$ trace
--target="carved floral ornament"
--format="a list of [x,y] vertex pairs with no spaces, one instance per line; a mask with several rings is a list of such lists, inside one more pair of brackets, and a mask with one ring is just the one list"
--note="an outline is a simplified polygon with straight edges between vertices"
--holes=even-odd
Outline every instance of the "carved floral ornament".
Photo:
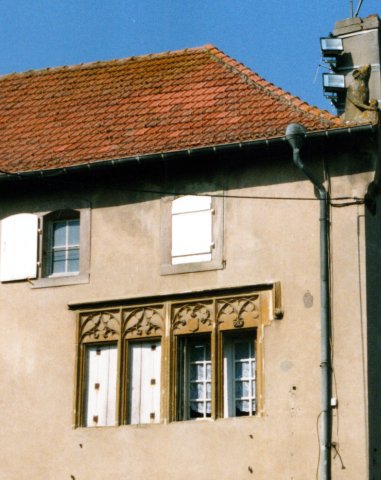
[[174,309],[174,313],[172,325],[173,330],[183,333],[193,333],[199,331],[211,331],[212,327],[213,309],[212,303],[198,303],[191,303],[183,305]]
[[159,335],[163,335],[164,327],[163,308],[141,307],[125,311],[123,312],[124,319],[124,335],[127,337],[137,337]]
[[166,305],[170,306],[170,317],[171,329],[174,334],[210,333],[215,328],[222,330],[231,330],[257,327],[260,323],[260,293],[227,297],[215,297],[202,300],[186,302],[165,303],[153,305],[122,307],[115,309],[92,312],[82,312],[79,316],[79,343],[114,341],[122,339],[137,339],[147,337],[156,337],[164,335],[166,320]]
[[172,325],[173,331],[177,334],[184,333],[206,332],[211,331],[215,322],[219,329],[236,329],[254,327],[258,325],[259,321],[259,294],[246,297],[237,297],[217,299],[216,306],[211,302],[197,302],[184,304],[174,308],[172,316],[173,320]]
[[119,313],[110,311],[103,311],[99,312],[94,312],[80,315],[80,342],[99,341],[104,341],[117,340],[120,333],[120,326]]

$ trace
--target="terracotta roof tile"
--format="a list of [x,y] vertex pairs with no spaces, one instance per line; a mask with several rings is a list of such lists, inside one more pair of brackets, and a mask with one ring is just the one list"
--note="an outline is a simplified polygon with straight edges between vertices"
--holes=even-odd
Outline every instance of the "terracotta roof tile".
[[125,59],[32,71],[0,77],[0,169],[8,171],[24,171],[66,167],[92,162],[214,145],[283,136],[288,122],[299,122],[309,130],[325,130],[343,126],[338,118],[306,103],[277,87],[211,45],[203,47]]

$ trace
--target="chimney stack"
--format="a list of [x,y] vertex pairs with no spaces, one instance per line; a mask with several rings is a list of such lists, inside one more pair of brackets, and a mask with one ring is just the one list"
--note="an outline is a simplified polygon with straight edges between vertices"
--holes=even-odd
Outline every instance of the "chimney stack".
[[[381,85],[380,62],[380,47],[381,43],[380,26],[380,18],[375,13],[363,19],[356,17],[336,22],[332,35],[335,38],[341,38],[343,42],[343,53],[337,57],[335,71],[335,73],[345,75],[345,80],[346,88],[353,81],[352,72],[355,69],[368,64],[371,64],[371,72],[369,82],[369,97],[374,98],[378,100],[379,107],[381,107]],[[345,95],[338,98],[339,101],[337,107],[340,114],[344,110]]]

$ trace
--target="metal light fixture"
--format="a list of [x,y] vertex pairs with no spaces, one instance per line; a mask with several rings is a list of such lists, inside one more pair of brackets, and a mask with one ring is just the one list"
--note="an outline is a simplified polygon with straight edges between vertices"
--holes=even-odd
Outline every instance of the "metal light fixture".
[[345,83],[345,77],[344,75],[329,73],[323,73],[323,88],[325,92],[339,92],[346,88]]
[[329,57],[336,56],[340,55],[343,51],[344,50],[343,46],[343,42],[341,38],[327,37],[329,38],[320,38],[321,51],[322,51],[324,57],[329,56]]

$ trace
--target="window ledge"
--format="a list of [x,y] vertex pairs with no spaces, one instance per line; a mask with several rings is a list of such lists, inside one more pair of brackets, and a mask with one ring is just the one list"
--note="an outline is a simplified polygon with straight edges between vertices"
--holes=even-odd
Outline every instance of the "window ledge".
[[31,288],[42,288],[63,286],[89,283],[89,274],[78,274],[76,275],[66,275],[50,277],[41,278],[34,280],[30,280]]
[[200,262],[177,264],[171,264],[169,263],[161,265],[161,275],[167,275],[176,274],[197,272],[214,270],[223,269],[224,267],[224,261],[214,260],[207,262]]

